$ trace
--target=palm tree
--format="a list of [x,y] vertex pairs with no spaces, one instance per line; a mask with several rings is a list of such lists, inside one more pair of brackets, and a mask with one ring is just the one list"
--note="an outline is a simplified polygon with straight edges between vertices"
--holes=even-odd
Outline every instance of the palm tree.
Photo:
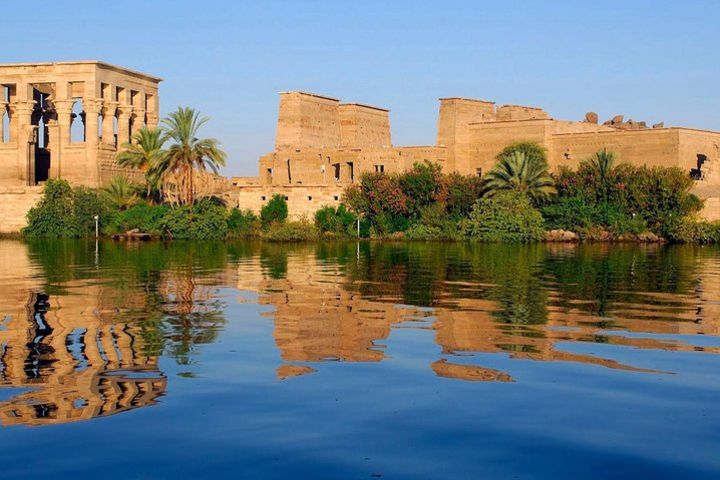
[[171,113],[167,119],[163,120],[163,130],[168,139],[173,142],[160,162],[151,167],[151,173],[162,179],[177,177],[180,203],[193,204],[195,196],[194,179],[195,169],[205,171],[209,168],[214,173],[218,173],[218,167],[225,165],[226,154],[220,149],[218,140],[211,138],[198,139],[198,129],[208,121],[208,117],[200,117],[199,113],[192,109],[180,107],[177,111]]
[[125,176],[119,175],[113,177],[107,185],[103,189],[103,193],[109,201],[119,209],[124,210],[136,204],[138,199],[136,186],[129,182]]
[[166,153],[163,147],[166,140],[162,130],[143,127],[133,137],[133,142],[122,144],[122,150],[117,155],[116,160],[119,166],[137,169],[145,172],[145,176],[147,187],[147,196],[151,197],[153,191],[158,191],[159,178],[153,174],[154,166],[161,162]]
[[590,165],[592,169],[596,174],[601,184],[601,190],[604,196],[603,200],[605,200],[608,192],[611,175],[614,169],[616,159],[614,152],[609,152],[605,149],[597,152],[590,158]]
[[599,188],[602,198],[602,202],[605,220],[606,224],[608,221],[608,213],[609,209],[608,200],[610,195],[611,185],[611,176],[613,172],[616,158],[614,153],[604,149],[597,152],[590,158],[589,163],[591,168],[600,182]]
[[500,191],[514,191],[526,194],[536,204],[545,201],[557,192],[553,179],[548,172],[547,163],[539,159],[532,157],[521,151],[514,151],[508,155],[502,157],[493,169],[484,178],[483,195],[491,196]]

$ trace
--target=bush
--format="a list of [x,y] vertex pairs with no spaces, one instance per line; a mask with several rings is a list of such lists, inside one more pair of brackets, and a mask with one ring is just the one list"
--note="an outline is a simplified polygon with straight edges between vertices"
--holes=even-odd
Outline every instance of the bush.
[[675,221],[669,226],[667,235],[671,241],[682,243],[692,243],[711,244],[720,243],[720,221],[708,222],[691,217],[687,217]]
[[229,235],[236,238],[240,237],[257,236],[260,229],[260,220],[251,210],[241,210],[237,208],[233,208],[227,218],[228,230]]
[[118,211],[113,214],[104,229],[104,233],[110,235],[124,233],[130,230],[134,229],[157,236],[162,236],[164,233],[164,226],[165,216],[171,211],[170,207],[163,205],[157,205],[139,204],[122,211]]
[[273,223],[283,223],[287,220],[288,214],[288,207],[284,195],[276,194],[262,207],[260,216],[263,226],[267,226]]
[[314,217],[315,221],[315,226],[321,234],[329,233],[342,236],[357,236],[356,228],[357,216],[348,210],[343,203],[336,208],[329,206],[323,207],[316,212]]
[[489,198],[484,198],[477,201],[469,217],[464,223],[464,230],[471,239],[493,242],[526,242],[542,240],[544,234],[543,219],[539,211],[533,207],[526,195],[515,192],[501,192]]
[[543,163],[547,163],[547,159],[546,150],[537,143],[528,141],[519,141],[521,142],[516,142],[504,148],[495,158],[498,161],[504,158],[510,157],[513,153],[517,152],[525,154],[531,161],[539,161]]
[[283,223],[274,223],[269,226],[263,237],[268,240],[279,242],[296,242],[316,240],[318,236],[317,230],[313,224],[304,218],[303,220]]
[[418,223],[411,226],[405,231],[405,238],[412,240],[442,240],[446,239],[444,232],[440,227]]
[[94,235],[95,223],[95,215],[99,215],[99,223],[101,227],[112,217],[111,210],[106,201],[95,191],[82,187],[72,189],[67,181],[50,179],[44,187],[43,197],[35,207],[31,208],[27,215],[27,226],[22,230],[23,235],[30,237],[39,237],[72,238]]
[[161,221],[163,236],[175,239],[223,239],[227,237],[228,231],[227,213],[225,208],[207,200],[202,200],[192,205],[181,206],[169,209]]

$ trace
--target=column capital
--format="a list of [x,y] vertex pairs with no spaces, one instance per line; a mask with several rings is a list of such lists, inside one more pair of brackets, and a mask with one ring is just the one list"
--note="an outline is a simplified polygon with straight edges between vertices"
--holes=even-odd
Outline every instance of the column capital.
[[117,106],[118,116],[127,117],[129,118],[132,115],[133,111],[133,107],[130,105],[119,105]]
[[107,100],[102,100],[102,111],[103,115],[113,114],[110,116],[114,116],[116,110],[119,104],[119,102]]
[[24,113],[30,114],[34,108],[37,102],[33,100],[29,100],[25,101],[21,100],[15,100],[17,101],[9,102],[8,106],[11,112]]
[[74,100],[52,100],[52,104],[55,110],[59,114],[68,114],[72,113],[73,106],[75,102]]
[[99,113],[103,108],[103,100],[99,99],[89,99],[83,101],[83,108],[86,113]]

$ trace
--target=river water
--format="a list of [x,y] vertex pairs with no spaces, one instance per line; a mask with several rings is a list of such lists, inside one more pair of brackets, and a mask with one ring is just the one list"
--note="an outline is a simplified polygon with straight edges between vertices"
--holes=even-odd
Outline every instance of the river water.
[[432,243],[327,243],[295,245],[195,242],[125,244],[64,241],[27,242],[0,240],[0,424],[1,478],[211,478],[416,479],[523,478],[720,478],[720,249],[694,246],[582,245],[475,245]]

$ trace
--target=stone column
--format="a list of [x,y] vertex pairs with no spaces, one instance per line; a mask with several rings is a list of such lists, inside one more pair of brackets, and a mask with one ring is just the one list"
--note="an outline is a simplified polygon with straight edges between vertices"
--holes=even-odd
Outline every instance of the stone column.
[[132,113],[132,106],[126,105],[120,105],[118,108],[118,138],[117,145],[119,149],[124,143],[128,143],[130,139],[129,136],[129,124]]
[[[31,178],[32,169],[30,163],[30,144],[34,139],[34,133],[31,127],[31,116],[36,102],[32,100],[18,100],[10,104],[10,111],[12,115],[13,123],[11,134],[17,145],[18,151],[17,169],[18,175],[18,179],[26,185],[34,185],[34,178]],[[34,168],[34,157],[32,160]]]
[[71,143],[71,130],[72,112],[74,100],[54,100],[53,104],[55,108],[57,119],[57,138],[54,142],[51,159],[50,174],[51,178],[61,178],[62,172],[62,162],[63,150]]
[[115,145],[114,130],[114,120],[116,113],[118,102],[108,100],[104,100],[102,108],[103,119],[102,132],[102,143],[109,145]]
[[7,112],[8,102],[4,101],[0,101],[0,143],[3,143],[4,139],[4,116]]
[[145,127],[145,110],[140,110],[134,109],[132,118],[133,122],[132,135],[136,134],[139,130]]
[[159,119],[157,114],[153,112],[148,111],[146,114],[146,124],[147,128],[153,130],[158,128]]
[[85,122],[85,141],[88,147],[96,147],[98,143],[98,116],[102,107],[102,101],[92,99],[84,100]]

